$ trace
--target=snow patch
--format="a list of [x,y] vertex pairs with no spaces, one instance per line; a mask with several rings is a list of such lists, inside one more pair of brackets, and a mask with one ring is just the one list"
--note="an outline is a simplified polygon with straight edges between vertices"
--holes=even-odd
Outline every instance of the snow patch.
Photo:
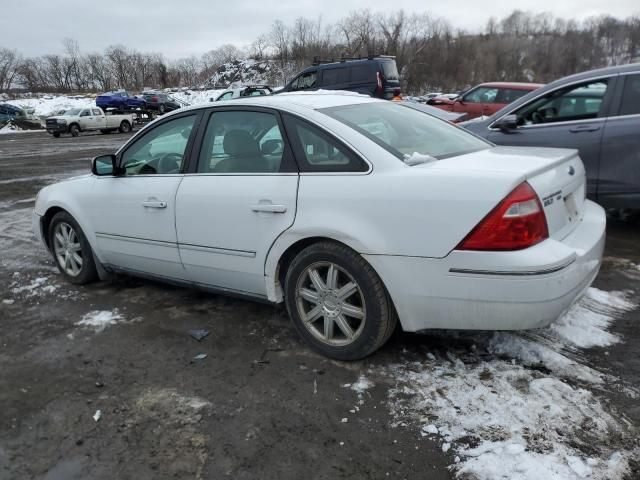
[[82,319],[76,323],[76,325],[94,328],[93,329],[98,333],[103,331],[109,326],[126,321],[125,317],[119,313],[118,309],[114,309],[111,311],[106,310],[98,311],[98,310],[90,312],[84,315]]

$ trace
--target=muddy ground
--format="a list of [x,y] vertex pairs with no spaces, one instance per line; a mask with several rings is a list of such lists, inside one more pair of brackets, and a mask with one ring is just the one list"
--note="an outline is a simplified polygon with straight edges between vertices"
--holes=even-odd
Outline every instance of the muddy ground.
[[[128,137],[123,135],[89,135],[56,139],[41,133],[0,135],[0,479],[163,479],[167,478],[300,479],[454,479],[455,451],[443,452],[441,438],[420,435],[420,423],[401,422],[389,402],[389,391],[396,386],[393,376],[383,373],[389,365],[444,360],[452,352],[470,366],[486,360],[481,334],[396,334],[382,350],[364,361],[349,363],[331,361],[310,352],[298,338],[282,308],[128,278],[78,288],[64,283],[44,249],[30,236],[30,212],[38,188],[59,179],[88,171],[90,157],[112,152]],[[619,316],[610,329],[624,340],[608,349],[594,348],[580,352],[580,360],[592,368],[616,378],[617,389],[605,384],[590,388],[591,393],[626,423],[624,435],[615,449],[637,449],[637,427],[640,423],[640,400],[633,393],[640,385],[640,312],[636,309]],[[628,273],[628,266],[640,265],[640,222],[611,219],[605,262],[594,286],[606,291],[640,292],[637,277]],[[109,311],[121,321],[100,331],[76,324],[94,311]],[[364,373],[373,385],[361,393],[349,387]],[[202,327],[212,333],[198,343],[187,332]],[[640,479],[638,464],[632,461],[624,479]],[[98,409],[102,413],[98,422],[93,417]]]

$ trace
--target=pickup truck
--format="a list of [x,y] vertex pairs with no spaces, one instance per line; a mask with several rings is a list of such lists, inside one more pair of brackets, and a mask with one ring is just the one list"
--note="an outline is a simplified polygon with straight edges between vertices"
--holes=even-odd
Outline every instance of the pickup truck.
[[53,116],[46,119],[46,131],[57,138],[64,133],[69,133],[76,138],[81,131],[94,131],[98,130],[102,133],[109,133],[116,130],[122,133],[127,133],[131,131],[134,123],[132,114],[111,115],[113,114],[106,115],[101,108],[95,107],[68,109],[63,115]]

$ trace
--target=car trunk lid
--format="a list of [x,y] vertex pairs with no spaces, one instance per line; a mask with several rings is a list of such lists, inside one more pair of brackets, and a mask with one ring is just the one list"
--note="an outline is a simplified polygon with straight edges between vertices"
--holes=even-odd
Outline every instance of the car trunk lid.
[[478,171],[494,171],[513,175],[514,187],[526,180],[536,192],[543,206],[547,222],[550,237],[561,240],[573,231],[582,218],[586,198],[585,173],[583,164],[576,150],[564,149],[517,147],[496,147],[419,166],[413,168],[427,168]]

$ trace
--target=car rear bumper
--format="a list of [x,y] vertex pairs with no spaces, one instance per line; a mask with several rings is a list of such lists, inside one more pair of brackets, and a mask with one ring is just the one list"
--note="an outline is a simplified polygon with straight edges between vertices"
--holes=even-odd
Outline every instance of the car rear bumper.
[[603,208],[587,200],[582,221],[574,231],[561,241],[549,239],[525,250],[510,252],[489,252],[453,251],[446,258],[438,259],[376,255],[364,255],[382,278],[393,300],[404,330],[409,331],[438,328],[445,329],[508,330],[532,329],[547,326],[564,314],[592,283],[599,270],[605,239],[606,217]]

